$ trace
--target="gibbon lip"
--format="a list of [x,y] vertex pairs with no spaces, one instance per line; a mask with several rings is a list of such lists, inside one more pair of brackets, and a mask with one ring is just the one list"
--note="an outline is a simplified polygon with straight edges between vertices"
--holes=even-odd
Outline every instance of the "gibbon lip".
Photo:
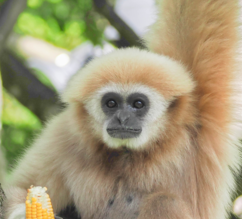
[[129,128],[108,128],[107,131],[110,132],[119,132],[128,133],[126,132],[131,133],[139,133],[143,130],[140,128],[133,128],[135,129]]
[[141,133],[142,129],[140,128],[108,128],[107,131],[110,136],[114,138],[126,139],[130,138],[134,138],[138,136]]

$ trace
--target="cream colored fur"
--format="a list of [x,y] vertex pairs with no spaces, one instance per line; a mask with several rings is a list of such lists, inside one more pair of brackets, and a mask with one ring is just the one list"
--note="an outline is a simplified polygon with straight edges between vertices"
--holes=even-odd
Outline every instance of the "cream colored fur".
[[26,217],[26,208],[24,203],[17,205],[16,207],[12,212],[9,217],[9,219],[25,219]]
[[0,146],[0,183],[3,183],[4,178],[5,174],[5,166],[6,166],[5,162],[5,158],[2,150]]
[[[119,50],[94,60],[76,75],[70,83],[63,95],[63,100],[69,104],[64,111],[52,119],[21,160],[12,175],[13,180],[5,187],[8,200],[5,207],[7,219],[17,206],[25,201],[26,190],[30,185],[47,186],[56,213],[70,204],[75,204],[83,219],[128,219],[132,218],[143,219],[151,218],[158,219],[168,218],[173,219],[226,219],[231,206],[231,194],[235,184],[233,172],[237,172],[240,163],[238,138],[241,132],[241,121],[239,115],[242,111],[238,93],[241,88],[241,69],[239,65],[238,4],[239,0],[162,0],[159,6],[160,12],[157,21],[151,28],[146,38],[146,42],[151,52],[132,48]],[[100,99],[106,91],[116,91],[124,96],[135,91],[141,91],[149,97],[152,107],[144,122],[146,131],[138,138],[133,140],[118,141],[107,136],[105,129],[105,117],[101,110]]]

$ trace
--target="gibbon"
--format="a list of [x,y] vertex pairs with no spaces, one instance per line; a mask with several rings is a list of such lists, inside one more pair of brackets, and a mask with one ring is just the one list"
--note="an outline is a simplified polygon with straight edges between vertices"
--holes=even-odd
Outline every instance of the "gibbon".
[[6,167],[5,160],[3,151],[0,144],[0,184],[4,182],[2,181],[5,179],[3,179],[5,175],[5,165]]
[[28,188],[32,185],[47,187],[56,214],[72,203],[83,219],[164,219],[227,219],[231,206],[231,194],[235,186],[234,173],[237,173],[240,161],[238,136],[241,131],[239,113],[242,113],[238,98],[239,90],[242,85],[239,68],[239,0],[163,0],[158,3],[159,16],[145,38],[145,42],[150,51],[142,50],[135,48],[121,49],[91,61],[70,82],[61,99],[69,105],[64,111],[49,121],[42,133],[20,161],[11,178],[6,189],[7,201],[5,207],[5,219],[24,218],[24,205]]

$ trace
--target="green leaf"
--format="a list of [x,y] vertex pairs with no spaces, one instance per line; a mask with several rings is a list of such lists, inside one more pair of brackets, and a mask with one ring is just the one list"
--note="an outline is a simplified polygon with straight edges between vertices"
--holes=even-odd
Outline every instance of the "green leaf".
[[43,2],[43,0],[28,0],[27,2],[27,6],[31,8],[37,8],[41,6]]

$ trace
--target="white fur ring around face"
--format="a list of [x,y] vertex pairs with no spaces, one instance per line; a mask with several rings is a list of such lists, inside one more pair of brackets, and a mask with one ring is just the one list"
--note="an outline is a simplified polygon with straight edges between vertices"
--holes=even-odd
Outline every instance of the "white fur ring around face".
[[19,204],[11,214],[8,219],[26,219],[26,209],[25,204]]

